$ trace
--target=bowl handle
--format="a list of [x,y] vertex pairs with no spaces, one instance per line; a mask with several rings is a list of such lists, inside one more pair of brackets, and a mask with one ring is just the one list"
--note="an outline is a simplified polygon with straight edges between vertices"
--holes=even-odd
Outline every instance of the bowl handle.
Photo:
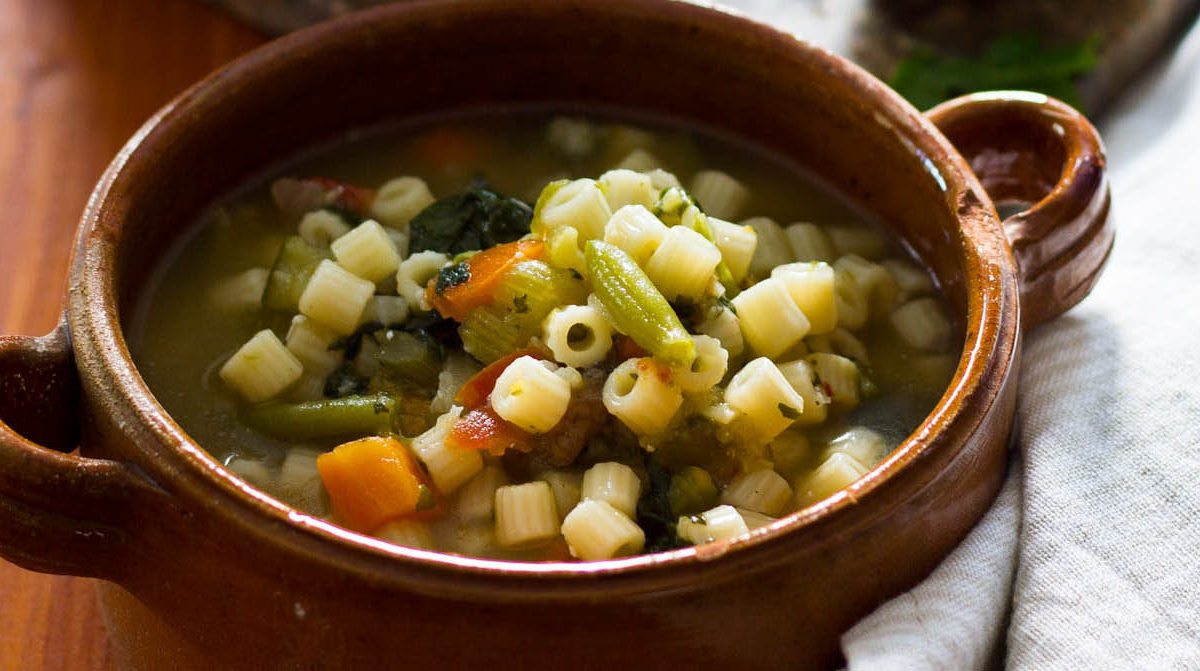
[[1111,251],[1115,232],[1109,216],[1110,198],[1103,144],[1094,126],[1082,115],[1061,101],[1039,94],[1017,91],[975,93],[945,102],[926,113],[969,164],[999,210],[1019,209],[1002,221],[1017,264],[1021,295],[1022,329],[1027,330],[1061,314],[1082,300],[1091,291]]
[[121,524],[132,502],[152,486],[129,467],[115,461],[88,458],[69,453],[78,445],[80,433],[80,387],[65,320],[54,332],[44,337],[0,336],[0,556],[30,570],[109,578],[118,577],[129,554],[129,542]]

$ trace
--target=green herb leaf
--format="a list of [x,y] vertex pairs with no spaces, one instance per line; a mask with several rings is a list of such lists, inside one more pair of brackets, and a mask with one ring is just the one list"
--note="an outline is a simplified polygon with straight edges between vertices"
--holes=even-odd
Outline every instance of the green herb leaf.
[[469,281],[471,276],[470,266],[464,261],[439,269],[435,286],[435,292],[440,295],[444,293],[447,289],[460,285]]
[[777,405],[778,409],[784,418],[791,420],[799,419],[801,413],[794,408],[783,403],[778,403]]
[[1093,38],[1079,44],[1057,47],[1045,47],[1037,35],[1025,33],[1013,33],[996,38],[977,58],[963,58],[940,55],[925,47],[920,47],[898,65],[888,83],[919,109],[927,109],[948,99],[971,92],[987,90],[1030,90],[1056,97],[1076,107],[1082,106],[1075,82],[1077,78],[1095,68],[1097,61],[1096,51],[1098,40]]

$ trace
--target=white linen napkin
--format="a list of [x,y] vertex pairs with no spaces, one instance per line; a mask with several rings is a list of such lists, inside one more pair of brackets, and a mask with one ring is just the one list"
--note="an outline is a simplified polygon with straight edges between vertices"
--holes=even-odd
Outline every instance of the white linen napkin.
[[982,523],[924,583],[877,609],[842,637],[850,671],[987,668],[1002,661],[1009,669],[1200,669],[1200,29],[1195,29],[1167,64],[1128,95],[1101,130],[1108,143],[1118,240],[1108,266],[1092,296],[1065,316],[1028,334],[1023,358],[1019,394],[1020,451],[1001,495]]
[[[1178,50],[1121,101],[1100,128],[1107,145],[1117,231],[1115,250],[1093,294],[1068,314],[1027,334],[1019,395],[1019,449],[1002,492],[981,523],[923,583],[878,608],[843,636],[842,648],[851,671],[942,669],[1200,669],[1200,28],[1194,28]],[[837,51],[846,38],[830,15],[848,11],[846,6],[766,0],[731,0],[727,5]]]

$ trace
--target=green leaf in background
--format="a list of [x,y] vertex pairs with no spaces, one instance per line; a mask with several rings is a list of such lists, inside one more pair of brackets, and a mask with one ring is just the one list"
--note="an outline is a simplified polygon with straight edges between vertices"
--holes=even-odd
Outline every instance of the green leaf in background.
[[1044,47],[1036,34],[1015,33],[998,37],[976,58],[943,57],[921,46],[897,65],[889,84],[919,109],[927,109],[948,99],[971,92],[990,90],[1031,90],[1058,98],[1077,108],[1082,106],[1074,81],[1080,76],[1095,68],[1097,61],[1096,49],[1098,40],[1093,38],[1079,44],[1060,47]]

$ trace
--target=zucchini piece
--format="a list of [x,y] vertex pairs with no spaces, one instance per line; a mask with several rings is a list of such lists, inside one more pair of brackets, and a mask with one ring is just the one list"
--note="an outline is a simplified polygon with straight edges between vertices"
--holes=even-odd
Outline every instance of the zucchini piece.
[[410,383],[425,388],[433,388],[437,385],[442,363],[439,349],[435,343],[403,331],[390,331],[378,334],[376,340],[380,348],[376,355],[378,363],[387,376],[398,381]]
[[299,236],[291,236],[286,239],[280,249],[268,278],[263,297],[263,303],[268,309],[295,313],[299,311],[298,302],[309,280],[321,261],[325,259],[332,259],[332,253],[327,249],[322,249],[312,245]]

